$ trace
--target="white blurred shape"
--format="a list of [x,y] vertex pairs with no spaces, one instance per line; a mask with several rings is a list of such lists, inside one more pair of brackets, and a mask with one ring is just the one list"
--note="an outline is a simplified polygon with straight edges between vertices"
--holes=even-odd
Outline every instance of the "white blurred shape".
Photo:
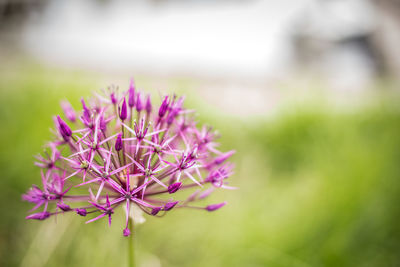
[[285,0],[219,2],[203,1],[195,2],[169,1],[157,3],[146,1],[118,1],[100,4],[95,1],[72,1],[52,1],[42,17],[33,19],[26,28],[24,38],[25,47],[36,56],[50,62],[84,67],[106,69],[131,69],[135,71],[164,74],[183,73],[220,77],[231,76],[249,78],[260,78],[270,75],[278,75],[287,67],[290,57],[290,50],[287,38],[287,28],[291,19],[300,9],[306,0],[291,1]]

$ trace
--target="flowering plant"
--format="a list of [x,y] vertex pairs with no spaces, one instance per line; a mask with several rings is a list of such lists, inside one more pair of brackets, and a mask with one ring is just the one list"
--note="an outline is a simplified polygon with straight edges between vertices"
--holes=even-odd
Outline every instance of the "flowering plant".
[[[68,102],[61,103],[66,120],[58,116],[54,118],[56,128],[54,140],[48,143],[46,152],[37,158],[36,165],[41,168],[42,187],[34,185],[21,198],[35,204],[33,211],[43,206],[43,210],[29,215],[27,219],[43,220],[60,213],[72,212],[82,216],[91,216],[87,223],[106,217],[110,226],[112,217],[118,207],[124,207],[126,218],[122,235],[129,236],[133,228],[132,220],[139,221],[142,213],[159,217],[175,208],[193,208],[214,211],[224,206],[226,202],[200,207],[192,205],[194,201],[205,198],[217,188],[234,189],[227,185],[226,179],[231,175],[233,166],[225,161],[235,152],[220,152],[215,141],[217,134],[206,127],[198,129],[191,115],[192,111],[183,108],[183,98],[164,96],[157,111],[153,109],[151,99],[148,94],[144,100],[143,94],[136,90],[132,80],[128,90],[120,94],[117,88],[110,88],[87,103],[82,99],[82,113],[79,117]],[[199,188],[182,201],[169,198],[177,192],[195,187]],[[53,202],[54,209],[50,212],[50,206]]]

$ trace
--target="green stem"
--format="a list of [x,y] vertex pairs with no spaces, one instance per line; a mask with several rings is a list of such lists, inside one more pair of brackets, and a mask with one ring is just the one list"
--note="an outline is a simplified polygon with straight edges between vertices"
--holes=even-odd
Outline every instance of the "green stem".
[[131,232],[131,234],[132,235],[128,236],[128,261],[129,267],[133,267],[135,266],[134,243],[134,228],[133,221],[130,217],[128,223],[129,226],[128,226]]

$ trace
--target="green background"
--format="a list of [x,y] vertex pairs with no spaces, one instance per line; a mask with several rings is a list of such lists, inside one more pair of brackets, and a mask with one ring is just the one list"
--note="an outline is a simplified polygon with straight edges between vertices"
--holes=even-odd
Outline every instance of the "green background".
[[[174,210],[161,219],[147,217],[147,222],[136,228],[136,257],[140,266],[400,266],[400,112],[399,97],[391,88],[393,84],[381,82],[371,89],[372,93],[358,104],[345,108],[333,104],[328,97],[321,96],[322,85],[315,85],[315,95],[298,101],[286,99],[273,116],[236,116],[210,106],[198,96],[190,80],[171,79],[166,86],[186,95],[186,107],[198,109],[200,121],[214,126],[222,135],[220,141],[224,150],[234,149],[238,151],[232,159],[236,166],[235,173],[230,179],[231,184],[240,187],[235,191],[220,191],[202,204],[219,202],[226,199],[230,204],[217,212],[210,213],[194,210]],[[2,66],[0,73],[0,171],[0,201],[1,205],[0,230],[0,266],[126,266],[127,240],[122,236],[123,212],[117,212],[111,228],[103,220],[87,225],[82,217],[66,215],[42,222],[24,220],[32,205],[21,201],[21,195],[34,183],[39,183],[40,171],[33,165],[34,157],[51,136],[52,116],[61,112],[59,101],[68,98],[78,110],[80,96],[89,97],[91,92],[115,82],[95,74],[48,68],[31,63]],[[136,80],[141,88],[153,87],[151,78],[138,76]],[[122,79],[121,89],[127,87],[129,76]],[[237,103],[239,109],[253,103]]]

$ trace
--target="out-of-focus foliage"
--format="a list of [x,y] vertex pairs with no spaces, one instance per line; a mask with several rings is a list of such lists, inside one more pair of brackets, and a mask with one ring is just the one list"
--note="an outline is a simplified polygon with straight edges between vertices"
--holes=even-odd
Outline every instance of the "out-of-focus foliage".
[[[196,94],[188,92],[189,106],[199,110],[201,122],[209,122],[222,133],[221,143],[226,148],[236,147],[237,153],[233,159],[238,167],[230,182],[241,187],[236,191],[226,191],[208,201],[215,202],[227,198],[230,204],[217,212],[175,210],[162,219],[148,218],[146,223],[137,227],[136,255],[142,266],[253,266],[396,266],[400,261],[400,205],[400,111],[393,99],[378,98],[374,104],[345,112],[338,112],[326,107],[311,108],[304,105],[286,109],[273,118],[240,120],[229,116],[209,112],[206,103],[192,101]],[[15,74],[0,73],[0,171],[0,200],[2,213],[0,221],[0,266],[113,266],[123,266],[126,261],[126,239],[122,236],[119,222],[124,216],[116,216],[111,228],[101,221],[88,225],[84,224],[85,219],[65,215],[42,222],[24,220],[31,205],[21,202],[21,194],[33,183],[39,183],[39,170],[33,166],[33,155],[41,151],[42,144],[51,136],[49,129],[53,125],[51,115],[61,112],[58,102],[66,97],[79,109],[79,98],[104,85],[83,74],[48,72],[44,70],[33,69]]]

